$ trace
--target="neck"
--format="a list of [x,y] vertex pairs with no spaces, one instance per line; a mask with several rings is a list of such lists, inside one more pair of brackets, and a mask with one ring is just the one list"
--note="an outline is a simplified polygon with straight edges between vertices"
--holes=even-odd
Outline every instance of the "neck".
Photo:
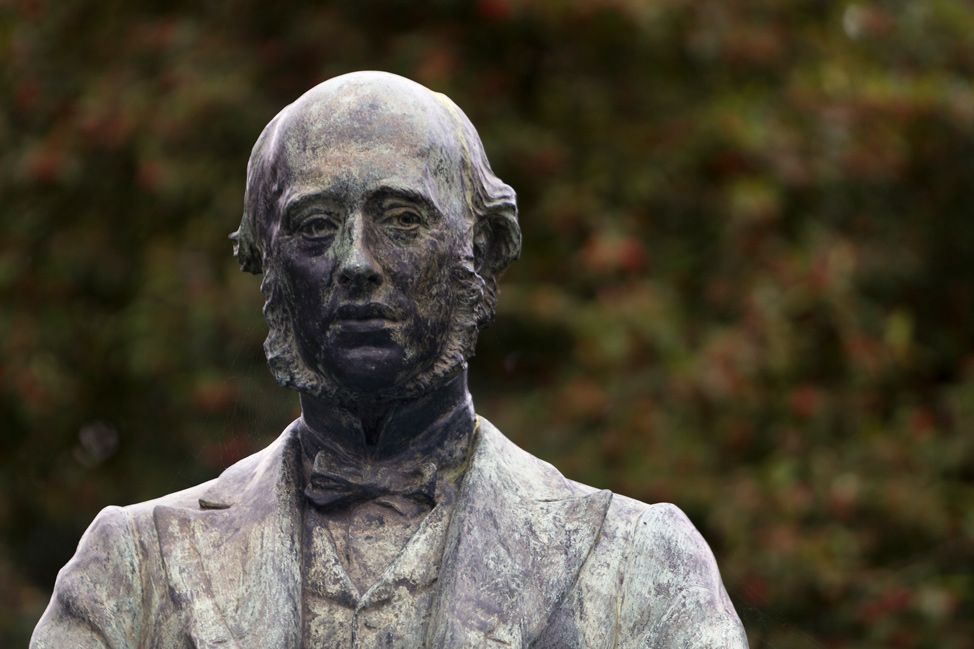
[[350,408],[324,398],[302,393],[300,397],[303,427],[302,436],[306,447],[330,447],[350,457],[366,460],[408,459],[412,457],[437,457],[442,462],[450,462],[465,451],[474,423],[473,405],[467,386],[467,374],[466,370],[439,387],[413,399],[400,401],[378,402],[359,401]]

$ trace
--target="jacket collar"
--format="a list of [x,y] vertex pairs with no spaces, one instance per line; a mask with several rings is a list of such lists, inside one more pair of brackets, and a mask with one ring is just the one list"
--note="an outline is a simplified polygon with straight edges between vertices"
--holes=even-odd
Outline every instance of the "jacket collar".
[[[611,499],[610,491],[583,494],[550,466],[517,448],[489,423],[481,418],[478,434],[448,531],[426,646],[440,648],[479,647],[498,643],[527,647],[547,625],[548,619],[574,582],[598,535]],[[300,646],[301,607],[302,452],[294,423],[270,447],[228,469],[204,493],[198,510],[156,505],[153,513],[173,601],[185,613],[189,634],[198,649],[244,649],[270,646],[295,649]]]

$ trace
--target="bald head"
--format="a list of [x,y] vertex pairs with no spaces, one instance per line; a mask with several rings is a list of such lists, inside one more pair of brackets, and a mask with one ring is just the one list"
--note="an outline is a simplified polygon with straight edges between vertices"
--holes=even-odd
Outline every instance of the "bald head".
[[448,100],[407,79],[384,72],[360,72],[341,76],[324,82],[307,92],[281,113],[278,129],[279,144],[288,152],[296,150],[315,156],[326,155],[335,144],[397,150],[404,146],[418,146],[439,149],[457,156],[453,162],[459,165],[462,136],[459,132],[459,124],[447,107]]

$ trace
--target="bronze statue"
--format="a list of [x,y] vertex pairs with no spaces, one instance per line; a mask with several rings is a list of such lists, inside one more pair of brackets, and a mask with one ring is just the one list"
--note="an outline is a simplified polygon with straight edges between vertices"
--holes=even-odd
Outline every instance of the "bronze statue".
[[244,216],[233,242],[242,269],[263,274],[268,362],[279,383],[300,392],[302,414],[274,443],[205,484],[146,503],[106,509],[96,518],[58,578],[52,599],[32,638],[31,647],[196,648],[453,647],[747,647],[747,641],[706,542],[680,510],[669,504],[651,505],[569,481],[548,464],[522,451],[474,411],[465,378],[477,335],[493,318],[497,275],[520,254],[515,192],[493,175],[474,127],[450,99],[393,74],[365,71],[331,79],[311,90],[275,117],[257,140],[249,164]]

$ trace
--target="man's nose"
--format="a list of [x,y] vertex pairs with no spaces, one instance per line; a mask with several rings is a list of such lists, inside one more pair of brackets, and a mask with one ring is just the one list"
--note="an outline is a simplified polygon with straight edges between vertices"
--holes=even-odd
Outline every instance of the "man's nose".
[[377,288],[382,282],[381,271],[370,250],[364,220],[359,214],[349,220],[345,250],[338,271],[338,283],[346,288],[355,289],[362,289]]

